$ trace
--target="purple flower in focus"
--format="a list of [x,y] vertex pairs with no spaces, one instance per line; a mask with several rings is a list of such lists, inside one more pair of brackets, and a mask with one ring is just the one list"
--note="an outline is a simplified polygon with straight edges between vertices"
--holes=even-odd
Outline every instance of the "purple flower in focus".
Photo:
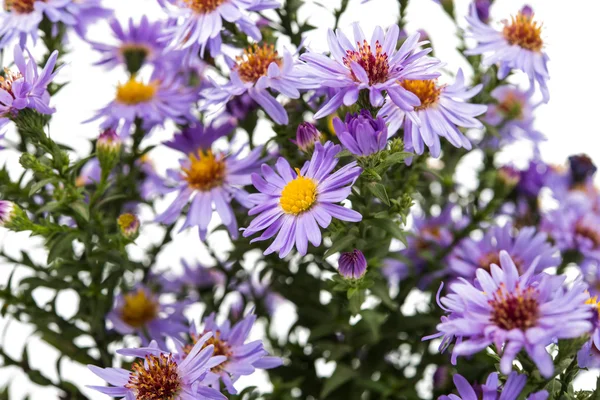
[[390,134],[394,134],[404,125],[404,141],[406,150],[420,154],[424,153],[424,144],[428,147],[433,157],[439,157],[441,150],[440,137],[445,137],[454,147],[472,149],[470,141],[458,128],[460,127],[481,129],[484,125],[474,117],[482,114],[487,110],[487,106],[483,105],[466,103],[465,101],[476,95],[482,88],[481,84],[467,90],[465,85],[463,71],[459,70],[454,84],[449,86],[439,86],[434,79],[424,80],[403,80],[399,85],[421,101],[412,107],[399,107],[396,103],[388,101],[377,114],[383,117],[389,125]]
[[42,114],[52,114],[55,110],[49,106],[50,96],[46,89],[59,70],[54,71],[58,54],[57,50],[52,53],[42,71],[38,71],[38,67],[34,59],[28,51],[29,58],[26,62],[22,49],[17,44],[14,48],[14,61],[18,71],[6,70],[6,75],[0,78],[0,130],[9,122],[11,116],[16,115],[19,111],[27,108],[35,110]]
[[479,268],[476,273],[477,279],[474,284],[462,278],[450,285],[450,293],[439,301],[440,306],[449,314],[437,327],[439,333],[430,337],[458,338],[453,350],[453,356],[467,356],[483,351],[492,344],[501,352],[500,371],[504,374],[510,374],[515,356],[524,349],[545,379],[551,377],[554,370],[553,359],[545,348],[557,339],[569,339],[578,337],[592,330],[590,319],[592,311],[585,302],[589,297],[586,291],[587,286],[580,280],[575,281],[569,289],[564,284],[565,276],[554,276],[543,273],[533,274],[537,267],[537,259],[528,267],[526,272],[521,275],[507,251],[501,251],[499,259],[501,265],[492,264],[489,272]]
[[341,275],[345,278],[350,279],[358,279],[362,277],[365,273],[367,269],[367,262],[365,257],[360,250],[355,249],[351,252],[347,252],[341,253],[339,258],[338,265],[338,270]]
[[296,139],[291,141],[298,146],[300,150],[305,152],[314,148],[315,143],[321,141],[322,135],[312,123],[308,122],[302,122],[298,127],[296,133]]
[[388,135],[388,129],[382,117],[373,118],[368,110],[362,110],[357,114],[347,113],[344,123],[337,117],[333,119],[333,123],[336,134],[342,145],[353,154],[359,156],[367,156],[381,151],[386,148]]
[[342,105],[351,106],[358,101],[359,93],[362,89],[369,91],[369,100],[372,106],[381,107],[384,103],[384,91],[388,94],[392,102],[402,110],[410,110],[420,105],[419,97],[398,84],[399,81],[411,79],[433,79],[440,75],[432,70],[440,64],[438,60],[430,57],[425,57],[432,49],[420,50],[419,33],[415,33],[404,42],[400,49],[396,50],[399,34],[399,27],[393,24],[385,34],[381,27],[376,27],[370,42],[368,42],[359,25],[353,24],[355,45],[339,30],[335,33],[330,29],[328,33],[328,43],[333,59],[325,55],[312,52],[302,53],[301,58],[305,63],[302,69],[316,87],[337,88],[337,93],[327,101],[314,116],[318,119],[333,113]]
[[[498,373],[494,372],[489,375],[484,385],[471,385],[461,374],[454,374],[453,379],[458,395],[451,394],[446,396],[440,396],[439,400],[517,400],[520,396],[527,382],[527,375],[521,375],[514,371],[509,374],[505,384],[500,386]],[[549,395],[547,391],[543,390],[538,392],[532,393],[525,400],[546,400]]]
[[172,400],[207,399],[214,400],[224,400],[228,399],[217,390],[207,386],[206,380],[209,370],[216,367],[227,359],[221,355],[213,355],[216,349],[214,345],[208,343],[212,338],[212,333],[207,333],[189,350],[186,357],[182,360],[182,354],[161,350],[156,342],[152,341],[147,348],[117,350],[117,354],[125,355],[143,359],[133,363],[130,371],[120,368],[100,368],[92,365],[88,365],[89,370],[106,381],[111,387],[95,386],[89,386],[93,389],[110,396],[129,399],[159,400],[167,399]]
[[477,14],[476,6],[471,5],[471,11],[467,19],[469,23],[471,36],[479,43],[475,48],[464,52],[468,55],[485,55],[482,62],[487,65],[499,64],[498,79],[504,79],[513,69],[525,72],[529,78],[532,92],[536,83],[540,88],[545,102],[549,101],[549,94],[547,84],[549,77],[547,66],[548,56],[542,51],[544,42],[541,37],[541,25],[533,20],[533,14],[523,10],[513,17],[510,22],[505,22],[502,31],[498,31],[481,21]]
[[454,274],[469,279],[474,278],[477,270],[481,268],[489,272],[492,264],[500,265],[499,252],[504,250],[508,253],[515,264],[519,273],[523,275],[537,257],[536,270],[533,272],[539,272],[547,268],[558,266],[560,262],[560,256],[557,249],[550,244],[546,233],[536,231],[535,227],[526,227],[519,229],[517,233],[509,223],[502,227],[496,226],[489,228],[481,240],[476,240],[469,238],[463,240],[453,251],[448,262],[448,266]]
[[335,156],[341,151],[341,146],[328,142],[323,145],[316,143],[314,152],[309,162],[305,163],[302,169],[293,170],[284,158],[279,158],[276,164],[277,173],[266,164],[262,165],[262,175],[252,173],[252,183],[260,193],[250,195],[250,199],[256,206],[249,211],[249,215],[258,215],[244,231],[243,236],[247,237],[264,230],[260,236],[251,242],[267,240],[277,235],[272,244],[265,250],[264,255],[279,252],[280,259],[287,256],[294,246],[301,255],[306,255],[309,241],[315,246],[321,245],[321,233],[319,227],[326,228],[330,225],[332,217],[345,221],[358,222],[363,218],[358,212],[336,204],[344,200],[349,196],[352,186],[362,171],[353,161],[332,174],[339,161]]
[[[204,329],[200,334],[193,324],[190,335],[193,341],[187,348],[195,348],[195,342],[199,337],[203,337],[208,333],[212,333],[212,337],[203,346],[214,345],[214,355],[226,357],[223,362],[209,370],[203,382],[218,389],[220,380],[231,394],[238,394],[233,385],[240,376],[251,375],[257,369],[269,369],[277,367],[283,364],[282,358],[269,356],[261,340],[246,342],[256,319],[255,314],[249,314],[232,326],[228,320],[221,324],[217,324],[215,314],[211,313],[204,321]],[[186,350],[184,347],[184,355]]]

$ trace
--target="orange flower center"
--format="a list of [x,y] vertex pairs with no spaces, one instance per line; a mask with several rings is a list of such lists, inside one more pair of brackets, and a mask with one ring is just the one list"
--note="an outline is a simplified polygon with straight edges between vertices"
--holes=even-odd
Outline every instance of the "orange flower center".
[[268,68],[271,63],[274,62],[278,65],[282,65],[282,59],[278,54],[273,45],[263,44],[262,47],[255,44],[254,45],[244,50],[243,55],[236,57],[237,65],[234,67],[237,71],[242,81],[255,83],[260,77],[267,75]]
[[6,91],[14,97],[12,90],[12,86],[15,81],[23,77],[20,72],[14,72],[5,67],[4,71],[6,76],[0,76],[0,89]]
[[510,91],[505,98],[498,105],[498,109],[503,116],[508,119],[514,120],[515,119],[522,119],[523,115],[524,100],[518,95]]
[[227,0],[183,0],[186,5],[195,12],[199,14],[206,14],[211,12],[218,8],[222,4]]
[[225,177],[226,165],[223,157],[221,155],[218,159],[210,150],[206,152],[200,150],[195,154],[189,154],[190,167],[183,168],[184,176],[190,186],[201,191],[208,191],[221,185]]
[[[347,68],[351,68],[351,62],[355,62],[363,68],[369,77],[369,84],[383,83],[387,80],[389,71],[388,55],[384,52],[380,43],[376,41],[375,46],[375,50],[374,54],[371,47],[365,39],[362,44],[357,42],[358,51],[350,50],[346,50],[346,56],[343,60],[344,64]],[[353,71],[352,73],[352,77],[356,82],[358,80]]]
[[541,38],[541,32],[542,26],[537,22],[533,21],[533,16],[525,15],[521,13],[511,19],[510,23],[506,23],[502,33],[510,45],[517,45],[522,48],[536,52],[539,52],[543,46],[543,41]]
[[174,399],[181,389],[181,377],[179,376],[178,365],[173,359],[171,354],[168,355],[162,354],[158,356],[147,355],[144,361],[138,361],[132,365],[132,371],[128,383],[124,386],[134,391],[136,399],[143,400],[169,400]]
[[534,326],[539,318],[539,314],[538,291],[530,287],[523,291],[517,284],[514,294],[507,292],[503,283],[494,295],[494,299],[488,301],[492,308],[491,321],[499,327],[505,330],[518,329],[524,331]]
[[158,316],[159,307],[155,299],[149,297],[143,289],[139,288],[136,292],[124,295],[124,304],[120,310],[121,318],[126,324],[135,328],[141,328]]
[[14,12],[18,14],[28,14],[34,11],[34,3],[37,1],[45,1],[43,0],[4,0],[4,9],[10,12]]
[[415,108],[417,111],[425,109],[435,105],[438,102],[442,88],[437,86],[435,80],[405,80],[399,83],[405,89],[413,93],[420,99],[421,105]]
[[[224,356],[229,358],[232,354],[231,347],[224,341],[220,340],[220,333],[218,330],[211,338],[206,341],[202,348],[203,349],[210,345],[214,345],[213,356]],[[192,343],[185,346],[183,350],[186,356],[188,355],[198,340],[202,335],[196,335],[192,334],[191,336],[192,340]],[[225,362],[216,366],[211,369],[212,372],[217,373],[221,371],[225,367]]]

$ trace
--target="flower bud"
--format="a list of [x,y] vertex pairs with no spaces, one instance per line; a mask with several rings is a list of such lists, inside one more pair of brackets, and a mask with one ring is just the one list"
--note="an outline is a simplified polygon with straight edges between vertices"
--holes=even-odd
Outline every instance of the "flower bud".
[[341,254],[338,263],[338,271],[344,278],[349,279],[358,279],[362,277],[365,273],[367,268],[367,262],[362,252],[356,249],[351,252],[346,252]]
[[478,17],[482,22],[486,23],[489,21],[490,11],[491,1],[489,0],[474,0],[475,9]]
[[313,148],[315,143],[321,140],[322,135],[321,134],[314,125],[308,122],[303,122],[298,126],[296,134],[296,140],[291,141],[296,144],[301,151],[305,152]]
[[97,155],[102,170],[108,172],[114,168],[118,161],[120,154],[122,143],[118,135],[114,129],[107,129],[99,135],[96,145]]
[[10,223],[13,219],[15,215],[16,211],[16,205],[10,201],[0,200],[0,226],[3,227]]
[[373,118],[368,110],[361,110],[361,112],[356,114],[348,113],[343,123],[339,118],[335,118],[333,122],[335,128],[336,134],[343,146],[353,154],[359,156],[367,156],[376,153],[385,149],[387,144],[388,130],[384,120],[381,117]]
[[530,18],[533,17],[534,12],[533,11],[532,7],[528,5],[524,5],[520,12],[522,15]]
[[585,181],[594,175],[597,169],[590,157],[584,154],[570,156],[568,159],[571,173],[571,177],[574,183],[581,183]]
[[131,241],[135,240],[139,235],[140,222],[137,216],[130,213],[126,213],[119,216],[117,221],[119,226],[120,232],[123,237]]

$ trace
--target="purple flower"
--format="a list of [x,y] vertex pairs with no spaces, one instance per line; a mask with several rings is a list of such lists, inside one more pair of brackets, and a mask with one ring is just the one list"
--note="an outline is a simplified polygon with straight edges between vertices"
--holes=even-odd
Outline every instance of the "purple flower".
[[468,238],[462,241],[453,251],[448,262],[449,268],[457,275],[468,279],[474,278],[477,270],[481,268],[489,272],[492,264],[499,265],[499,252],[504,250],[508,253],[515,264],[519,273],[523,275],[537,257],[536,270],[533,272],[538,272],[550,267],[554,267],[560,265],[560,257],[557,249],[550,244],[546,233],[539,232],[533,227],[525,227],[516,231],[509,223],[502,226],[494,226],[487,231],[481,240],[476,240]]
[[249,215],[258,215],[244,231],[243,236],[247,237],[264,230],[261,236],[252,240],[252,242],[270,239],[277,234],[272,244],[265,250],[264,254],[279,253],[280,259],[288,255],[294,246],[301,255],[307,254],[308,240],[315,246],[321,245],[321,233],[319,227],[326,228],[330,225],[332,217],[345,221],[357,222],[363,218],[358,212],[333,203],[341,202],[349,196],[352,186],[362,171],[353,161],[333,173],[331,173],[340,160],[334,156],[341,151],[341,147],[330,142],[324,144],[316,143],[314,152],[310,161],[305,163],[302,169],[293,170],[284,158],[279,158],[276,164],[277,173],[266,164],[262,165],[262,175],[252,173],[252,182],[260,193],[250,195],[250,200],[257,204],[249,211]]
[[577,355],[578,363],[580,368],[596,368],[600,367],[600,303],[598,300],[598,295],[589,298],[586,303],[589,304],[593,311],[591,320],[593,324],[593,329],[590,340],[583,345]]
[[83,166],[80,171],[75,183],[78,187],[82,187],[90,184],[99,182],[101,177],[101,169],[99,161],[97,158],[93,158],[86,162]]
[[[459,396],[453,394],[438,397],[441,400],[478,400],[483,398],[485,400],[517,400],[520,396],[527,382],[527,377],[514,371],[509,374],[504,386],[500,387],[500,383],[498,377],[498,373],[494,372],[489,375],[484,385],[471,385],[461,374],[454,374],[453,379]],[[529,400],[546,400],[548,396],[548,392],[544,390],[538,392],[532,393],[525,399]]]
[[367,262],[365,257],[360,250],[355,249],[351,252],[347,252],[341,253],[339,258],[338,265],[338,270],[340,274],[345,278],[350,279],[358,279],[362,277],[365,273],[367,268]]
[[453,356],[463,356],[475,354],[494,344],[501,353],[500,369],[503,374],[511,373],[513,360],[521,350],[525,350],[545,378],[551,377],[554,370],[553,360],[545,347],[558,339],[569,339],[578,337],[590,331],[592,327],[590,320],[592,310],[585,302],[589,297],[584,283],[578,280],[568,289],[564,284],[565,276],[554,276],[543,273],[535,274],[538,258],[532,263],[524,274],[520,275],[510,255],[505,251],[501,251],[499,259],[501,265],[492,264],[489,272],[479,268],[476,273],[477,279],[474,284],[462,278],[450,285],[450,293],[439,301],[440,306],[448,313],[448,317],[437,325],[439,333],[431,337],[458,338],[453,350]]
[[596,172],[597,168],[593,162],[590,157],[585,154],[581,154],[579,155],[573,155],[568,158],[572,182],[574,186],[575,185],[586,182],[591,179]]
[[232,97],[225,105],[227,113],[232,116],[238,120],[244,120],[248,114],[258,108],[257,104],[247,92],[246,92],[241,95]]
[[136,333],[144,343],[148,343],[150,339],[156,340],[163,345],[165,336],[176,337],[187,330],[184,318],[182,314],[182,310],[185,305],[180,303],[168,304],[161,304],[156,296],[147,288],[141,285],[129,292],[121,294],[116,297],[113,309],[107,316],[107,320],[111,322],[115,330],[123,335]]
[[321,54],[310,52],[302,54],[301,59],[306,63],[302,68],[316,87],[337,88],[337,93],[327,101],[314,116],[318,119],[333,113],[342,105],[350,106],[358,102],[359,92],[364,89],[369,92],[369,100],[372,106],[381,107],[384,103],[384,92],[388,93],[392,102],[403,110],[410,110],[420,105],[419,98],[397,82],[412,79],[434,79],[440,74],[431,70],[439,65],[438,60],[426,56],[432,49],[419,50],[419,33],[415,33],[404,42],[400,49],[396,50],[399,33],[398,26],[392,25],[384,36],[382,27],[376,27],[369,44],[357,22],[353,26],[356,46],[339,30],[335,33],[329,29],[328,42],[333,59]]
[[235,24],[240,30],[251,37],[257,42],[263,38],[258,27],[248,16],[249,12],[278,8],[281,4],[274,0],[158,0],[170,17],[176,19],[177,23],[163,30],[172,48],[179,48],[198,47],[202,55],[207,45],[213,57],[219,54],[222,43],[221,38],[221,32],[224,21]]
[[344,123],[337,117],[333,119],[333,123],[336,134],[342,145],[353,154],[359,156],[367,156],[381,151],[386,148],[388,135],[388,129],[382,117],[373,118],[368,110],[362,110],[357,114],[347,113]]
[[183,129],[180,133],[176,134],[172,140],[164,143],[168,147],[186,154],[194,153],[199,149],[207,150],[211,148],[213,142],[221,137],[228,135],[236,128],[236,121],[232,118],[224,118],[213,122],[206,126],[199,121],[194,124]]
[[29,59],[25,61],[23,51],[17,44],[14,48],[14,62],[18,69],[18,72],[7,70],[5,77],[0,77],[0,130],[9,122],[10,118],[15,115],[21,110],[28,108],[33,109],[43,114],[52,114],[55,110],[49,106],[50,97],[47,88],[58,71],[53,72],[58,55],[57,50],[52,53],[42,71],[38,71],[38,67],[34,59],[28,51]]
[[181,263],[183,267],[183,272],[175,275],[164,273],[156,276],[162,291],[166,293],[187,293],[186,289],[197,290],[213,289],[215,287],[224,285],[225,281],[225,274],[216,268],[207,267],[199,263],[191,264],[182,259]]
[[299,89],[311,88],[315,85],[308,82],[304,74],[299,68],[288,51],[285,50],[282,58],[272,45],[265,44],[261,46],[255,44],[244,50],[243,55],[236,57],[236,61],[229,59],[228,63],[231,69],[229,82],[206,90],[202,93],[206,100],[204,108],[216,105],[222,106],[236,96],[241,96],[247,93],[251,99],[258,103],[271,118],[278,124],[288,124],[288,116],[283,106],[270,94],[268,88],[295,100],[300,97]]
[[502,31],[498,31],[481,21],[478,16],[476,8],[472,4],[470,15],[466,18],[470,26],[470,34],[479,44],[474,48],[464,52],[468,55],[485,55],[483,63],[487,65],[499,64],[498,79],[504,79],[512,69],[523,71],[529,78],[532,91],[536,82],[539,86],[545,102],[549,101],[549,95],[547,84],[549,77],[547,66],[548,56],[542,51],[544,42],[541,37],[541,25],[533,20],[533,14],[522,11],[512,18],[510,22],[505,22]]
[[15,206],[12,202],[4,200],[0,200],[0,226],[4,226],[11,221],[15,213]]
[[210,369],[215,367],[225,361],[226,357],[218,355],[214,357],[215,345],[207,344],[212,338],[212,333],[207,333],[189,350],[187,356],[182,360],[182,354],[161,350],[156,342],[152,341],[148,347],[136,349],[120,349],[117,353],[126,356],[131,356],[143,359],[133,363],[130,371],[120,368],[101,368],[91,365],[87,365],[91,371],[109,383],[111,387],[95,386],[89,387],[109,396],[130,399],[159,400],[167,399],[174,400],[205,399],[224,400],[228,399],[215,389],[206,386],[206,378]]
[[473,2],[477,15],[477,16],[482,22],[487,23],[488,23],[490,15],[491,0],[474,0]]
[[188,157],[180,161],[181,169],[167,171],[168,176],[174,183],[178,195],[171,205],[161,214],[156,217],[157,221],[167,224],[173,224],[181,214],[183,209],[189,201],[190,207],[185,222],[181,229],[198,226],[200,239],[205,241],[209,223],[213,214],[213,208],[218,213],[222,223],[226,226],[232,238],[238,238],[238,225],[231,203],[234,199],[243,206],[249,208],[254,204],[247,199],[249,195],[242,187],[251,183],[251,173],[258,170],[261,159],[262,147],[257,147],[244,157],[240,156],[245,147],[234,153],[213,152],[208,141],[201,137],[191,139],[191,135],[208,135],[214,137],[215,132],[220,133],[218,129],[209,128],[205,130],[197,129],[192,131],[185,131],[181,135],[187,139],[176,137],[170,144],[172,148],[187,149]]
[[527,169],[521,172],[521,177],[517,186],[517,191],[522,194],[528,197],[537,198],[541,189],[545,186],[550,171],[548,165],[541,160],[537,159],[531,160]]
[[433,157],[439,157],[441,149],[439,137],[445,137],[454,147],[471,149],[471,143],[458,127],[483,129],[482,123],[474,117],[484,113],[488,109],[486,105],[471,104],[464,102],[477,94],[481,90],[482,84],[469,89],[465,87],[463,71],[459,70],[454,84],[449,86],[439,86],[435,80],[402,80],[399,85],[406,91],[419,98],[419,103],[410,107],[400,107],[396,103],[387,101],[377,115],[383,116],[389,126],[390,134],[396,133],[403,124],[404,126],[404,141],[406,150],[420,154],[424,153],[424,144],[428,147]]
[[278,367],[283,363],[281,358],[269,356],[261,340],[246,342],[256,319],[254,314],[248,315],[232,326],[228,320],[221,324],[217,324],[215,314],[211,313],[205,320],[202,333],[197,332],[195,325],[191,329],[191,337],[193,342],[184,349],[196,347],[195,341],[200,337],[212,332],[212,336],[203,346],[214,345],[214,356],[222,356],[226,358],[223,362],[209,370],[204,381],[210,386],[219,388],[219,381],[223,383],[230,394],[238,394],[233,385],[240,376],[251,375],[257,369],[268,369]]
[[322,137],[321,133],[317,129],[312,123],[308,122],[302,122],[298,127],[296,133],[296,139],[291,141],[298,146],[300,150],[305,152],[314,148],[315,143],[321,141]]

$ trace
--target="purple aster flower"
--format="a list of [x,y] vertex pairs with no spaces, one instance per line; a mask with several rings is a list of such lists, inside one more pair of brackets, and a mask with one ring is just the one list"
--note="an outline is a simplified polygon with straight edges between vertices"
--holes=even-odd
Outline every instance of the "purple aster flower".
[[558,339],[569,339],[578,337],[592,330],[590,319],[592,311],[585,302],[589,297],[586,291],[586,285],[579,279],[569,288],[564,286],[565,276],[554,276],[543,273],[533,274],[537,267],[537,259],[532,263],[524,274],[520,275],[510,255],[505,251],[500,251],[500,266],[493,264],[490,269],[491,273],[479,268],[476,273],[477,279],[474,284],[462,278],[450,285],[450,293],[439,301],[440,306],[448,313],[448,317],[437,326],[439,333],[432,336],[456,337],[458,341],[453,350],[453,356],[465,356],[475,354],[494,344],[501,354],[500,369],[503,374],[511,373],[513,360],[521,350],[525,350],[545,378],[551,377],[554,370],[553,360],[545,347]]
[[174,136],[173,140],[163,143],[168,147],[186,154],[192,153],[200,149],[210,149],[214,141],[233,132],[236,127],[236,119],[227,118],[217,120],[206,126],[199,121],[194,124],[189,126]]
[[224,21],[235,24],[240,30],[258,42],[262,39],[261,33],[255,22],[249,18],[248,12],[261,11],[280,7],[280,2],[273,0],[158,0],[170,17],[177,20],[177,24],[166,28],[164,32],[172,48],[179,48],[198,47],[202,55],[207,45],[213,57],[220,54],[221,42],[221,32]]
[[248,114],[258,108],[257,104],[247,92],[246,92],[241,95],[232,97],[225,105],[227,113],[232,116],[238,120],[244,120]]
[[116,128],[121,126],[121,136],[128,136],[136,119],[141,119],[145,130],[149,130],[158,125],[162,125],[168,118],[177,123],[183,124],[194,120],[191,110],[191,106],[197,99],[193,89],[185,86],[180,80],[173,77],[154,75],[148,83],[144,82],[133,77],[125,83],[117,86],[115,99],[106,106],[98,111],[95,116],[85,122],[103,119],[102,128]]
[[150,200],[159,195],[164,195],[172,191],[171,187],[166,186],[164,180],[156,171],[154,164],[149,155],[146,153],[136,161],[136,163],[145,176],[139,188],[141,198],[145,200]]
[[224,400],[228,399],[217,390],[206,386],[206,378],[210,369],[215,367],[225,361],[226,357],[220,355],[214,356],[215,346],[207,343],[212,339],[212,333],[207,333],[189,350],[187,355],[183,360],[180,354],[171,352],[160,349],[154,340],[147,347],[136,349],[120,349],[117,353],[126,356],[131,356],[143,359],[132,364],[131,371],[120,368],[101,368],[91,365],[87,365],[91,371],[109,383],[111,387],[95,386],[89,387],[109,396],[130,399],[159,400],[169,399],[174,400],[207,399]]
[[272,244],[265,250],[264,254],[279,253],[280,259],[288,255],[294,246],[301,255],[306,255],[309,240],[315,247],[321,245],[321,233],[319,227],[326,228],[330,225],[332,217],[345,221],[357,222],[363,218],[358,212],[333,203],[341,202],[349,196],[352,186],[362,171],[353,161],[332,174],[339,161],[335,156],[341,151],[341,146],[328,142],[323,145],[316,143],[314,152],[310,160],[300,169],[293,170],[284,158],[279,158],[276,164],[276,171],[264,163],[262,167],[262,175],[252,173],[252,183],[260,193],[250,195],[250,200],[257,204],[249,211],[249,215],[258,215],[244,231],[243,236],[247,237],[264,230],[260,237],[254,238],[252,242],[270,239],[277,234]]
[[532,198],[537,198],[541,189],[545,186],[550,170],[546,163],[539,159],[534,159],[530,161],[528,168],[521,172],[521,177],[517,186],[517,190],[519,193]]
[[406,150],[420,154],[424,153],[424,144],[428,147],[433,157],[439,157],[441,149],[439,137],[445,137],[454,147],[471,149],[471,144],[467,137],[457,128],[461,127],[482,129],[484,125],[475,117],[484,113],[487,109],[486,105],[471,104],[464,102],[477,94],[481,89],[483,85],[478,85],[470,89],[466,88],[462,70],[459,70],[454,84],[449,86],[439,86],[435,80],[404,80],[399,83],[405,90],[420,99],[419,103],[411,107],[400,107],[393,102],[387,102],[381,109],[378,114],[388,122],[390,134],[396,133],[403,124],[404,126],[404,141]]
[[165,336],[176,337],[187,330],[185,320],[182,314],[182,310],[185,305],[181,303],[167,304],[161,304],[158,298],[147,288],[141,285],[129,292],[121,294],[116,297],[113,309],[107,316],[107,320],[111,322],[115,330],[123,335],[136,333],[145,345],[151,339],[157,340],[163,346]]
[[188,293],[186,289],[197,290],[202,290],[211,289],[225,284],[225,276],[223,272],[215,268],[205,266],[199,263],[190,264],[182,258],[181,263],[183,267],[183,271],[177,274],[165,273],[157,275],[157,279],[162,291],[166,293]]
[[487,23],[489,23],[488,22],[490,18],[490,14],[491,0],[474,0],[473,3],[477,16],[482,22]]
[[17,68],[18,72],[6,70],[6,75],[0,78],[0,130],[9,122],[11,116],[15,115],[21,110],[28,108],[33,109],[42,114],[52,114],[55,110],[49,106],[50,96],[47,90],[47,87],[55,76],[58,70],[53,72],[58,55],[57,50],[52,53],[42,71],[38,71],[38,67],[34,59],[28,51],[29,59],[25,61],[23,51],[17,44],[14,48],[14,61]]
[[[262,147],[257,147],[244,157],[240,156],[245,147],[233,153],[212,151],[211,146],[211,140],[206,140],[205,135],[210,139],[215,139],[216,134],[224,133],[217,128],[210,127],[203,130],[199,128],[182,132],[180,138],[176,137],[168,145],[182,150],[187,149],[188,157],[180,161],[180,170],[171,170],[167,172],[168,176],[175,184],[178,195],[171,205],[161,214],[155,220],[167,224],[173,224],[182,213],[183,208],[189,201],[190,207],[185,222],[181,229],[198,226],[200,239],[205,240],[209,223],[213,217],[213,206],[222,222],[227,228],[232,238],[238,238],[238,225],[231,203],[233,199],[243,206],[249,208],[254,205],[248,198],[249,194],[242,187],[251,183],[251,173],[258,170],[261,159]],[[196,138],[191,135],[202,135]]]
[[593,325],[593,329],[590,340],[583,345],[577,355],[578,363],[581,368],[596,368],[600,367],[600,303],[598,300],[598,295],[589,298],[586,303],[589,304],[593,311],[591,320]]
[[[246,305],[252,303],[256,304],[260,302],[265,308],[269,315],[273,316],[278,307],[286,301],[284,297],[278,293],[272,290],[271,277],[271,273],[261,274],[261,271],[255,270],[251,275],[242,281],[236,284],[235,290],[244,297],[240,296],[240,300],[237,304],[237,309],[232,311],[238,315],[236,319],[241,316],[241,312],[245,309]],[[245,303],[243,298],[247,301]]]
[[101,172],[102,172],[98,158],[92,158],[87,162],[83,165],[75,182],[78,187],[82,187],[90,184],[99,182],[101,177]]
[[102,6],[102,0],[88,0],[84,1],[72,0],[66,5],[66,10],[73,15],[75,21],[73,25],[76,32],[78,34],[84,39],[86,35],[88,26],[99,21],[103,21],[109,18],[113,15],[113,9],[108,9]]
[[339,258],[338,265],[338,270],[340,274],[345,278],[350,279],[358,279],[362,277],[365,273],[367,269],[367,261],[363,253],[359,250],[356,249],[351,252],[347,252],[341,253]]
[[223,383],[230,394],[238,394],[233,385],[240,376],[251,375],[257,369],[268,369],[278,367],[283,363],[281,358],[269,356],[261,340],[246,342],[256,319],[255,314],[249,314],[232,326],[228,320],[221,324],[217,324],[215,314],[211,313],[204,321],[203,333],[199,333],[193,324],[191,331],[192,344],[184,348],[184,352],[196,345],[195,341],[200,337],[204,337],[208,333],[212,333],[212,337],[203,346],[214,345],[214,356],[224,356],[225,360],[208,371],[204,381],[209,385],[218,388],[219,381]]
[[[439,400],[517,400],[520,396],[527,382],[527,377],[514,371],[509,374],[509,375],[504,385],[500,386],[498,373],[494,372],[489,375],[484,385],[471,385],[464,377],[459,374],[454,374],[453,379],[458,395],[451,394],[446,396],[440,396]],[[547,391],[543,390],[538,392],[532,393],[527,396],[525,400],[546,400],[549,395]]]
[[0,226],[4,226],[11,221],[15,213],[15,206],[12,202],[4,200],[0,200]]
[[301,58],[305,63],[304,70],[316,87],[326,87],[338,89],[337,93],[327,101],[315,115],[317,119],[333,113],[342,105],[350,106],[357,102],[361,90],[368,90],[370,104],[375,107],[381,107],[384,103],[384,92],[387,92],[392,102],[403,110],[410,110],[420,105],[419,98],[397,82],[412,79],[433,79],[440,75],[432,70],[440,64],[438,60],[426,56],[432,49],[420,50],[419,33],[415,33],[404,42],[400,49],[396,50],[399,33],[399,27],[393,24],[384,35],[382,27],[376,27],[369,44],[359,25],[353,24],[355,45],[339,30],[335,33],[329,29],[328,42],[333,59],[321,54],[310,52],[302,54]]
[[296,139],[291,141],[298,146],[301,151],[306,152],[313,149],[316,142],[321,142],[322,135],[317,129],[313,123],[307,122],[302,122],[298,127],[296,133]]
[[499,265],[499,252],[503,250],[507,252],[515,264],[520,274],[524,274],[534,260],[538,257],[535,273],[550,267],[554,267],[560,265],[560,256],[557,249],[550,244],[546,233],[536,231],[535,227],[525,227],[516,231],[509,223],[501,227],[497,226],[489,228],[481,240],[476,240],[468,238],[462,241],[453,251],[449,259],[448,266],[456,275],[470,279],[475,277],[476,272],[479,268],[489,271],[492,264]]
[[291,54],[285,49],[282,58],[272,45],[261,45],[255,44],[245,50],[242,56],[236,57],[236,61],[227,59],[231,69],[229,82],[223,85],[217,85],[213,88],[205,90],[202,94],[206,99],[205,108],[215,105],[223,106],[236,96],[241,96],[247,93],[251,99],[258,103],[271,118],[278,124],[288,124],[288,116],[283,106],[270,94],[268,88],[295,100],[300,97],[299,89],[312,88],[314,84],[308,83],[306,78],[294,61]]
[[539,86],[545,102],[549,101],[549,95],[547,84],[549,77],[547,66],[548,56],[542,51],[544,42],[541,37],[541,25],[534,21],[532,13],[522,11],[512,18],[510,22],[505,22],[502,31],[498,31],[481,21],[478,16],[476,8],[472,4],[470,15],[466,18],[470,26],[471,36],[479,43],[475,48],[465,51],[465,54],[472,55],[484,54],[483,63],[487,65],[499,63],[498,78],[503,79],[514,69],[525,72],[529,78],[532,91],[536,82]]
[[388,129],[382,117],[373,118],[368,110],[361,110],[361,112],[354,114],[350,113],[346,114],[344,123],[337,117],[333,119],[333,123],[336,134],[342,145],[353,154],[359,156],[367,156],[381,151],[386,148],[388,135]]

